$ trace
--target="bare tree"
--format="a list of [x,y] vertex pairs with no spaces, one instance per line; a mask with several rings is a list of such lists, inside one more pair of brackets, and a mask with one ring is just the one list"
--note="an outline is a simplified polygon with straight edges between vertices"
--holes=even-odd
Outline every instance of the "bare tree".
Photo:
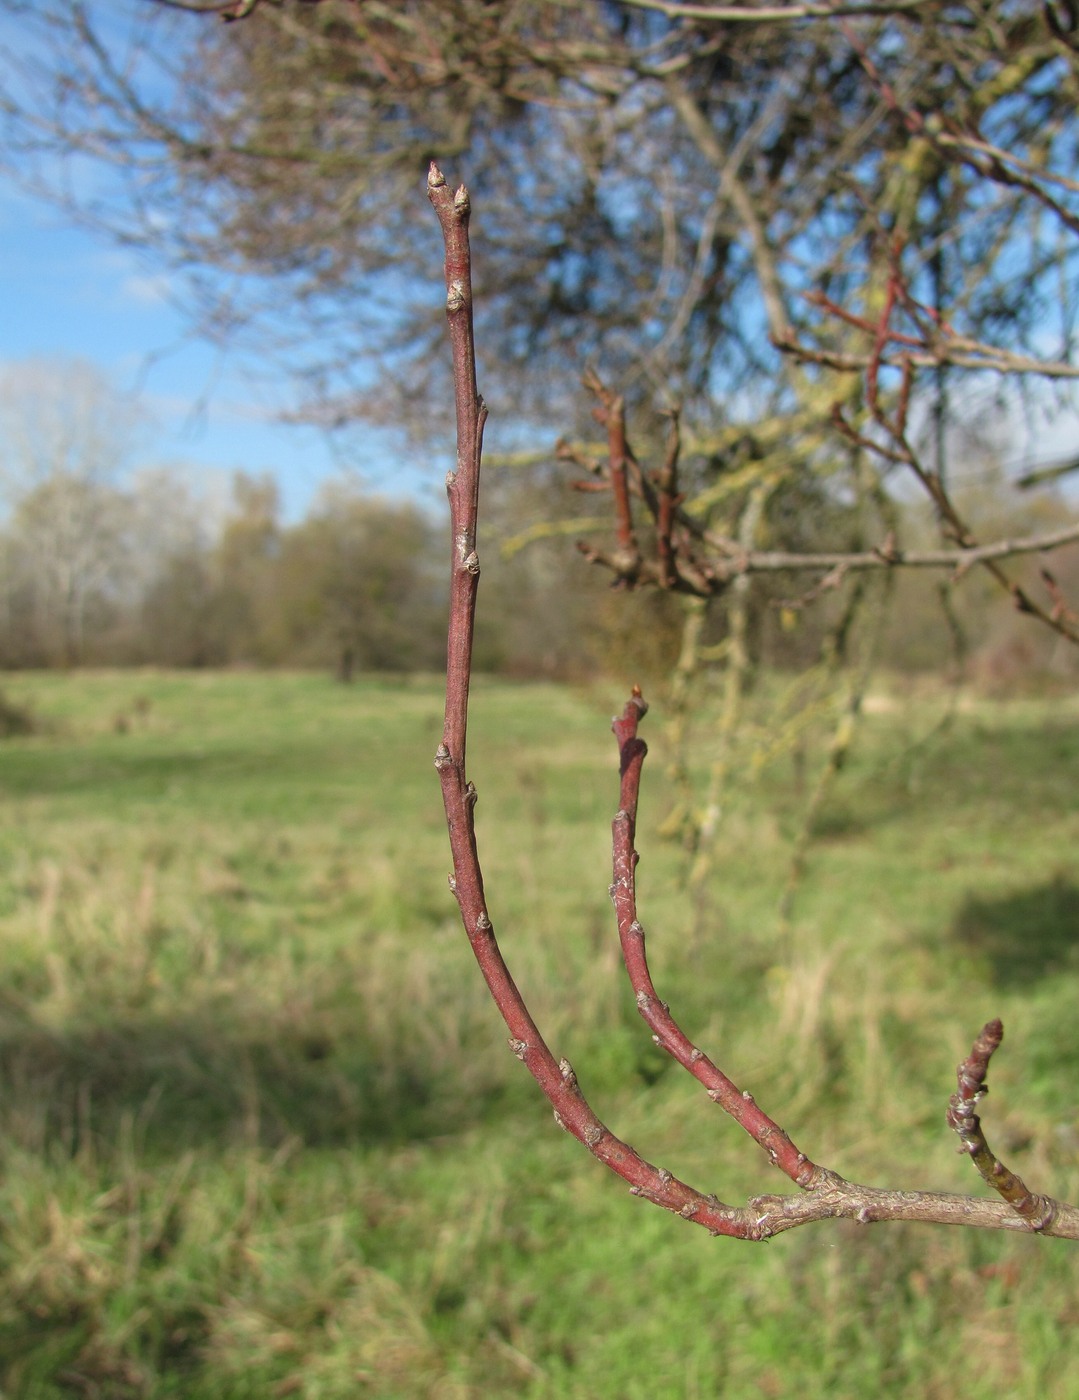
[[[828,308],[834,304],[875,324],[896,240],[906,286],[943,321],[922,358],[947,378],[956,365],[1072,378],[1073,297],[1057,295],[1073,266],[1077,192],[1072,170],[1077,59],[1059,6],[910,3],[568,6],[547,0],[498,7],[479,0],[328,0],[222,5],[206,0],[134,0],[125,13],[75,0],[48,0],[21,15],[25,52],[9,55],[2,142],[8,168],[88,219],[188,271],[200,324],[219,334],[257,334],[258,354],[288,353],[308,409],[327,423],[420,416],[438,339],[427,310],[411,291],[426,253],[403,212],[416,167],[433,153],[469,159],[491,247],[484,273],[483,339],[518,419],[546,425],[567,355],[599,364],[630,402],[675,397],[693,434],[714,431],[716,403],[736,404],[742,420],[783,419],[785,440],[808,439],[822,410],[810,361],[783,354],[793,345],[865,368],[870,354]],[[244,24],[212,25],[208,13],[248,17]]]
[[130,462],[139,416],[134,403],[115,392],[89,364],[33,362],[9,369],[0,388],[0,420],[3,424],[0,475],[8,513],[2,582],[8,638],[21,633],[22,660],[76,664],[83,656],[90,613],[124,590],[132,559],[134,501],[117,485]]

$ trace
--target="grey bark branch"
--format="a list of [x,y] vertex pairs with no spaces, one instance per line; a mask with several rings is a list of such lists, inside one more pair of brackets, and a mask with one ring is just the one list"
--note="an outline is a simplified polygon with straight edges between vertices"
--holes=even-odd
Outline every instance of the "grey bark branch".
[[[1079,540],[1079,524],[1074,524],[1060,530],[1030,537],[1000,540],[966,549],[904,550],[895,547],[852,553],[841,552],[810,554],[776,551],[748,552],[723,561],[721,568],[730,578],[745,574],[787,571],[820,571],[840,569],[846,572],[898,567],[953,569],[963,573],[975,564],[1029,554],[1049,551]],[[722,544],[729,548],[730,541],[723,540]]]
[[820,19],[880,17],[914,12],[926,5],[927,0],[867,0],[863,3],[796,3],[785,5],[718,5],[678,3],[674,0],[624,0],[631,6],[660,13],[670,18],[701,19],[721,23],[778,23]]

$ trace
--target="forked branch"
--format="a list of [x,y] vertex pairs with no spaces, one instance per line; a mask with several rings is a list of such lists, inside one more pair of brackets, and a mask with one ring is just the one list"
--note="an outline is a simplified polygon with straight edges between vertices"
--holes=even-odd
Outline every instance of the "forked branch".
[[[643,1197],[717,1234],[758,1241],[809,1221],[841,1217],[862,1222],[902,1220],[1036,1232],[1079,1239],[1079,1209],[1032,1193],[991,1154],[973,1109],[984,1090],[987,1063],[1001,1036],[999,1022],[986,1028],[960,1070],[958,1091],[949,1108],[949,1120],[999,1200],[951,1194],[884,1190],[854,1183],[811,1161],[745,1091],[739,1089],[682,1030],[654,986],[646,958],[644,930],[637,916],[635,832],[641,773],[647,748],[636,732],[647,707],[637,689],[613,725],[620,752],[620,800],[613,826],[613,897],[625,962],[641,1013],[658,1044],[700,1081],[710,1099],[731,1116],[800,1190],[799,1195],[758,1195],[740,1207],[728,1206],[644,1159],[602,1123],[587,1103],[571,1064],[555,1057],[542,1036],[502,956],[487,907],[475,828],[476,789],[466,776],[465,759],[472,643],[480,565],[476,548],[482,437],[486,411],[476,385],[468,227],[471,202],[463,186],[452,192],[434,162],[428,176],[428,193],[440,221],[446,250],[447,313],[452,350],[458,441],[456,469],[446,477],[451,517],[451,573],[445,725],[435,757],[443,794],[453,863],[451,882],[472,949],[508,1030],[511,1050],[528,1068],[554,1109],[556,1120]],[[629,463],[615,415],[610,444],[624,471]]]

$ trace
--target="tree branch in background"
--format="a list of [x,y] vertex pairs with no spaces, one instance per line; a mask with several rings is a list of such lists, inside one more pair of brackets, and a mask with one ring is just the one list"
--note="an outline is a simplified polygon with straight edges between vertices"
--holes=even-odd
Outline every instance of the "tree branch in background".
[[[853,1183],[810,1160],[746,1090],[740,1090],[682,1030],[653,984],[646,957],[644,928],[637,916],[635,832],[640,782],[646,747],[636,731],[647,707],[636,689],[613,727],[620,754],[620,801],[613,825],[613,897],[625,963],[640,1011],[658,1043],[701,1083],[710,1099],[736,1120],[802,1193],[794,1196],[759,1195],[742,1207],[728,1206],[644,1160],[600,1121],[585,1099],[573,1067],[550,1051],[503,959],[487,907],[475,828],[476,791],[465,771],[471,650],[480,565],[476,551],[482,433],[486,411],[476,385],[468,224],[471,203],[464,186],[452,193],[439,169],[432,162],[427,189],[442,228],[458,437],[457,466],[447,479],[451,518],[451,581],[445,726],[434,760],[441,783],[454,868],[451,883],[474,954],[509,1031],[511,1048],[528,1068],[553,1107],[557,1122],[628,1183],[632,1192],[716,1233],[757,1241],[810,1221],[841,1217],[858,1221],[903,1220],[1027,1231],[1079,1239],[1079,1208],[1031,1195],[1010,1176],[998,1201],[951,1194],[884,1190]],[[981,1170],[988,1158],[972,1107],[983,1088],[987,1060],[999,1038],[992,1045],[980,1038],[960,1075],[960,1089],[949,1118]],[[619,433],[619,403],[613,399],[603,404],[614,459],[624,468],[630,456]]]
[[906,421],[909,390],[889,410],[878,386],[885,339],[878,335],[875,353],[866,356],[868,394],[871,417],[886,435],[883,440],[854,428],[838,405],[832,414],[836,427],[852,444],[909,470],[933,499],[946,532],[958,546],[933,550],[900,548],[891,535],[872,550],[811,552],[751,549],[704,526],[663,484],[669,474],[668,462],[677,460],[677,417],[673,419],[665,463],[651,474],[641,467],[626,438],[623,397],[611,393],[593,373],[584,382],[602,401],[595,414],[604,424],[613,415],[617,421],[617,460],[631,468],[630,490],[643,502],[655,528],[654,553],[643,556],[635,535],[633,551],[627,551],[623,541],[630,510],[623,467],[615,467],[615,448],[606,466],[563,444],[556,452],[561,459],[588,466],[600,481],[572,484],[578,489],[594,490],[605,483],[612,494],[618,546],[613,550],[584,539],[577,546],[587,560],[611,571],[618,586],[633,587],[645,584],[704,597],[720,594],[735,578],[756,574],[806,572],[824,575],[799,605],[843,584],[848,575],[870,570],[909,568],[947,570],[958,583],[973,566],[984,566],[1012,596],[1017,608],[1034,616],[1071,642],[1079,642],[1079,631],[1057,585],[1043,576],[1052,606],[1043,607],[999,568],[1002,561],[1034,553],[1047,553],[1079,541],[1079,522],[1033,536],[977,542],[941,481],[923,462],[907,436]]
[[673,0],[624,0],[635,8],[655,11],[671,19],[703,20],[718,24],[737,23],[794,23],[812,19],[834,19],[840,17],[884,17],[915,11],[925,4],[927,0],[866,0],[862,3],[844,3],[840,0],[830,3],[826,0],[818,3],[761,4],[745,4],[723,5],[677,3]]

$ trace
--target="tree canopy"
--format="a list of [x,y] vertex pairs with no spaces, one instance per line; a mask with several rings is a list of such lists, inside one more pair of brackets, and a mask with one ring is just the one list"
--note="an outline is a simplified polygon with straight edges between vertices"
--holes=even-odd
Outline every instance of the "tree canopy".
[[[422,402],[437,323],[429,303],[433,240],[417,210],[417,178],[432,157],[462,166],[482,209],[481,345],[500,369],[495,389],[519,417],[542,418],[590,358],[614,379],[679,400],[712,422],[717,401],[741,409],[792,399],[791,345],[836,362],[868,358],[849,316],[874,318],[892,270],[926,316],[924,362],[1074,378],[1074,270],[1079,214],[1076,34],[1069,6],[924,0],[885,4],[752,6],[539,0],[509,6],[480,0],[264,0],[239,6],[135,0],[120,9],[82,0],[46,0],[31,9],[8,5],[26,39],[4,107],[7,161],[116,233],[189,270],[207,325],[257,333],[262,349],[287,346],[311,404],[330,419],[389,415]],[[245,22],[223,25],[183,10],[246,12]]]

